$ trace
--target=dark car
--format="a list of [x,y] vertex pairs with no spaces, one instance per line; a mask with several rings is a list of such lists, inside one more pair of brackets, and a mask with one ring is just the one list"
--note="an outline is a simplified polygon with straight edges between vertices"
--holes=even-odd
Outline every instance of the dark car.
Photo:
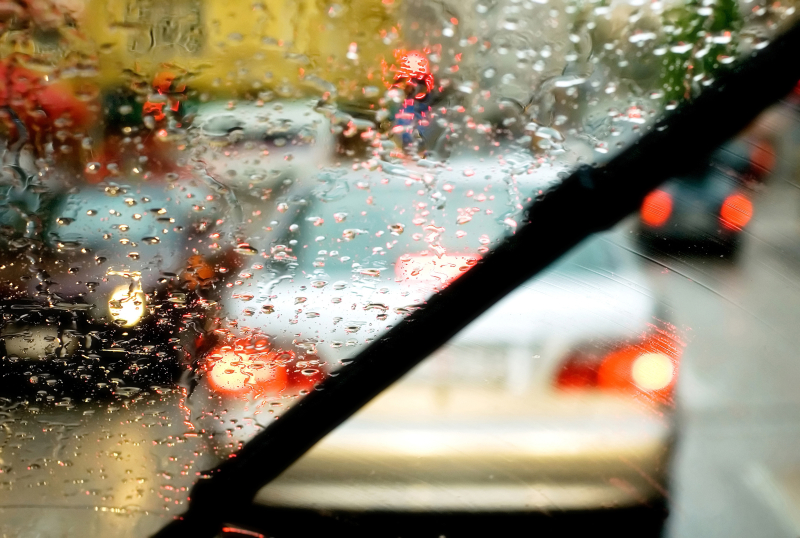
[[682,177],[676,178],[649,194],[643,202],[640,213],[640,238],[644,245],[655,250],[680,249],[699,254],[718,254],[734,256],[741,246],[744,231],[754,215],[753,204],[755,196],[772,168],[774,161],[774,153],[767,142],[744,139],[735,139],[721,147],[705,165]]
[[24,396],[28,401],[70,406],[75,402],[114,397],[126,398],[154,386],[175,385],[189,366],[196,326],[198,266],[203,259],[213,259],[213,253],[200,256],[192,246],[217,217],[220,202],[203,182],[185,178],[141,180],[135,177],[118,177],[118,182],[104,181],[96,185],[80,183],[42,191],[36,184],[9,188],[0,205],[0,220],[5,232],[0,243],[0,261],[4,276],[0,301],[0,352],[5,358],[0,378],[2,394]]

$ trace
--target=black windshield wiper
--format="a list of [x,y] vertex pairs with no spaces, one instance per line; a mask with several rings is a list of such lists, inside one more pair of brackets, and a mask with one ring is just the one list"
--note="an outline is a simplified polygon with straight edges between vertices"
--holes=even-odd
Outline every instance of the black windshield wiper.
[[527,209],[525,222],[482,261],[406,319],[364,350],[351,365],[344,367],[248,443],[233,457],[212,470],[192,490],[190,505],[183,517],[166,526],[155,536],[214,536],[224,522],[234,519],[236,512],[248,506],[261,488],[275,478],[326,435],[516,287],[531,278],[589,235],[609,228],[639,207],[645,195],[664,181],[695,169],[711,152],[753,120],[759,112],[791,91],[800,76],[800,25],[794,26],[768,46],[723,74],[694,101],[687,103],[653,126],[648,134],[601,168],[582,167]]

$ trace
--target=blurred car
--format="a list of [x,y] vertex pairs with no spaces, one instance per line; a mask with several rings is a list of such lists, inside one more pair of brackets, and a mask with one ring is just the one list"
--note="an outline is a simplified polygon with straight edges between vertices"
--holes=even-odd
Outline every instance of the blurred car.
[[[139,156],[170,155],[170,141],[153,137],[147,146],[127,137],[127,150],[107,152],[100,162],[91,163],[77,183],[38,185],[34,179],[23,182],[8,174],[6,195],[0,204],[0,224],[4,225],[3,240],[7,249],[0,259],[12,268],[14,258],[35,248],[42,258],[36,278],[25,277],[25,263],[15,264],[24,287],[5,290],[0,307],[9,321],[0,325],[0,343],[15,360],[3,372],[0,388],[30,393],[34,398],[79,400],[110,396],[153,385],[175,386],[182,376],[190,379],[195,348],[204,345],[204,296],[213,301],[213,285],[226,259],[251,255],[256,250],[235,238],[245,236],[258,245],[259,230],[243,229],[242,204],[251,209],[314,171],[316,165],[333,153],[328,119],[304,102],[284,102],[234,107],[212,102],[201,106],[193,133],[206,151],[195,156],[200,169],[178,164],[174,156],[155,169]],[[221,248],[216,239],[233,246]],[[13,312],[26,312],[19,320]],[[126,159],[125,151],[138,159]],[[16,167],[24,175],[31,173]]]
[[[287,191],[298,189],[293,184],[300,182],[308,183],[320,167],[326,165],[333,159],[335,152],[330,119],[319,110],[315,100],[278,100],[272,102],[244,103],[233,106],[226,102],[211,102],[200,105],[194,115],[190,133],[197,152],[195,158],[205,176],[214,178],[219,189],[236,207],[238,213],[244,206],[266,210],[275,204],[264,204]],[[249,214],[246,219],[238,218],[245,227],[255,221],[271,219],[269,214]]]
[[754,214],[754,198],[774,165],[775,157],[770,145],[765,141],[751,140],[739,138],[725,144],[713,155],[708,164],[683,177],[674,179],[648,195],[642,204],[639,223],[640,237],[645,246],[660,249],[680,248],[700,254],[720,252],[732,257],[736,254],[742,243],[743,233]]
[[[197,254],[205,231],[212,231],[225,202],[200,180],[177,174],[144,182],[140,178],[119,176],[95,185],[85,183],[42,190],[35,182],[9,187],[0,207],[0,221],[5,225],[0,262],[8,275],[17,276],[4,287],[0,303],[0,345],[6,357],[0,383],[4,394],[29,393],[34,400],[80,401],[117,395],[122,397],[152,385],[175,385],[190,363],[191,334],[201,329],[192,321],[201,315],[198,310],[197,270],[210,253]],[[36,260],[36,272],[30,273],[31,261]]]
[[[275,507],[325,510],[418,512],[579,510],[659,504],[665,494],[665,480],[674,433],[671,401],[683,345],[660,313],[659,304],[629,252],[605,238],[593,238],[545,274],[520,288],[468,327],[409,376],[321,442],[257,495],[256,502]],[[511,180],[516,174],[533,176],[522,190],[554,180],[558,170],[532,169],[522,154],[505,154],[500,158],[457,157],[425,178],[406,165],[404,177],[387,173],[387,162],[382,174],[356,173],[341,180],[364,190],[365,205],[356,205],[357,196],[335,201],[312,195],[300,205],[281,253],[295,258],[297,273],[277,280],[272,272],[238,283],[223,299],[223,315],[243,334],[268,334],[275,350],[293,350],[292,361],[272,362],[272,377],[309,376],[308,391],[321,376],[337,374],[362,347],[424,303],[427,296],[451,282],[479,260],[491,243],[514,231],[516,206]],[[243,367],[208,373],[212,385],[249,374],[255,392],[263,389],[248,363],[253,352],[242,348],[238,354]],[[240,424],[250,400],[225,406]],[[426,219],[433,204],[439,204],[435,223]],[[229,351],[221,348],[214,353],[217,361]]]

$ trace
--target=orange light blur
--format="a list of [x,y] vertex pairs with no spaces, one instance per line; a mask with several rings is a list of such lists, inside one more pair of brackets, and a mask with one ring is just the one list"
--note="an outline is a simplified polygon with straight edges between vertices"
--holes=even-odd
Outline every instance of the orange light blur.
[[158,93],[163,94],[172,91],[177,92],[181,92],[185,91],[186,87],[185,85],[178,85],[173,88],[173,84],[177,76],[175,73],[167,71],[163,71],[155,74],[153,81],[153,87]]
[[727,197],[724,202],[720,210],[720,219],[723,226],[731,230],[741,230],[751,219],[753,215],[753,204],[747,197],[740,193],[736,193]]
[[161,102],[154,102],[148,101],[143,104],[143,115],[152,115],[156,121],[160,121],[164,119],[166,115],[163,111],[165,103]]
[[439,257],[432,255],[417,255],[405,254],[398,259],[395,268],[396,275],[400,280],[441,285],[445,285],[455,280],[476,264],[481,257],[473,254],[453,255],[443,255]]
[[671,214],[673,204],[671,195],[665,191],[659,190],[654,190],[645,197],[641,210],[641,218],[644,223],[650,226],[656,227],[661,226],[667,222]]
[[202,256],[198,255],[192,255],[187,262],[187,269],[181,275],[181,280],[186,282],[188,289],[195,290],[199,285],[202,289],[210,286],[215,275],[215,271],[213,267],[206,262]]

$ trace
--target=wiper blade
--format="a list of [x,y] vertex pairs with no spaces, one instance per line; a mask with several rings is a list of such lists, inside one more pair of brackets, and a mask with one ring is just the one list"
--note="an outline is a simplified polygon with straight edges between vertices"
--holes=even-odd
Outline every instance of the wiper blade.
[[350,365],[343,368],[248,443],[235,456],[216,467],[193,487],[189,509],[181,518],[166,526],[155,536],[214,536],[224,522],[233,520],[237,512],[252,502],[258,490],[275,478],[325,436],[515,288],[532,277],[591,234],[608,229],[639,207],[645,195],[670,177],[678,177],[698,167],[719,145],[748,125],[763,109],[788,94],[800,78],[800,62],[796,61],[800,45],[800,25],[795,25],[767,46],[724,73],[693,102],[686,103],[652,127],[651,131],[602,168],[582,167],[527,208],[525,222],[483,260],[365,350]]

